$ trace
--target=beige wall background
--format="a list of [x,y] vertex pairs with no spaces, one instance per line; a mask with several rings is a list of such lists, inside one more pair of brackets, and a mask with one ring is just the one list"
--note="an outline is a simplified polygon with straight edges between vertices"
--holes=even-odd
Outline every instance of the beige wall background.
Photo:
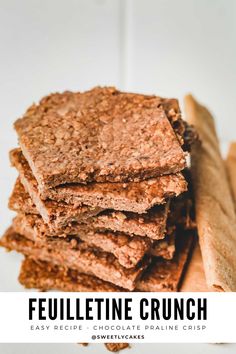
[[1,103],[0,112],[1,124],[7,129],[10,122],[23,113],[27,106],[49,92],[68,89],[83,90],[95,85],[115,85],[122,89],[160,94],[182,98],[185,93],[191,91],[214,111],[220,130],[221,139],[231,139],[235,136],[232,127],[234,123],[234,103],[236,96],[236,0],[51,0],[0,0],[0,75]]

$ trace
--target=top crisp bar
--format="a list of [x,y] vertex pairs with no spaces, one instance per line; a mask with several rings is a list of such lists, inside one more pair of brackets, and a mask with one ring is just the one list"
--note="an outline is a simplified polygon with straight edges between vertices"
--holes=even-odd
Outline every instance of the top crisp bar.
[[[103,182],[107,181],[112,182],[138,181],[149,178],[181,171],[186,166],[185,155],[170,122],[174,115],[178,116],[179,112],[176,111],[176,100],[163,100],[159,97],[119,92],[114,88],[109,87],[105,88],[97,87],[89,91],[82,93],[76,93],[68,92],[52,94],[42,99],[38,105],[34,105],[29,108],[23,117],[15,122],[15,128],[18,134],[20,145],[36,179],[43,187],[48,188],[67,183],[87,183],[92,181]],[[174,102],[175,109],[170,107],[172,101]],[[169,120],[166,115],[170,115]]]

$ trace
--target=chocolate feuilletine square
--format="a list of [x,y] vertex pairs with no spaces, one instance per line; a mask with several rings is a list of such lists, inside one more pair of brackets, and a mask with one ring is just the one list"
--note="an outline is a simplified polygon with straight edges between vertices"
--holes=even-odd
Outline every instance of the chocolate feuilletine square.
[[140,182],[118,183],[90,183],[86,185],[79,184],[65,185],[55,188],[48,189],[46,195],[42,196],[39,185],[34,177],[29,165],[20,149],[15,149],[10,152],[10,157],[12,165],[18,170],[21,181],[27,191],[41,214],[40,209],[45,210],[48,199],[60,202],[73,207],[80,207],[85,205],[91,208],[112,209],[123,211],[129,211],[139,213],[144,213],[153,206],[157,204],[164,204],[169,197],[177,196],[187,190],[187,183],[182,173],[164,176],[146,180]]
[[[47,208],[52,213],[54,217],[50,218],[45,218],[44,214],[40,214],[41,209],[37,209],[29,195],[25,190],[19,179],[17,179],[9,201],[9,208],[19,213],[28,215],[28,217],[34,220],[34,225],[39,233],[51,236],[64,236],[78,233],[81,230],[82,224],[86,224],[96,229],[103,230],[111,230],[115,232],[123,232],[131,236],[135,235],[150,238],[154,240],[162,239],[165,235],[167,218],[169,210],[169,202],[163,205],[159,205],[155,206],[143,214],[139,214],[130,212],[111,210],[104,210],[97,215],[84,218],[78,213],[77,209],[72,206],[68,207],[59,203],[58,208],[56,203],[51,201],[45,203],[46,206],[51,205],[55,205],[55,209]],[[52,212],[55,210],[57,214]],[[61,211],[62,215],[57,211]],[[31,215],[35,215],[34,219]]]
[[21,148],[41,189],[48,188],[67,183],[110,182],[118,182],[137,181],[166,174],[176,173],[182,170],[186,165],[185,154],[173,129],[163,106],[163,100],[158,97],[133,94],[120,92],[113,88],[102,88],[98,87],[89,91],[82,93],[67,92],[46,97],[37,105],[33,105],[23,116],[15,122],[15,128],[17,132]]

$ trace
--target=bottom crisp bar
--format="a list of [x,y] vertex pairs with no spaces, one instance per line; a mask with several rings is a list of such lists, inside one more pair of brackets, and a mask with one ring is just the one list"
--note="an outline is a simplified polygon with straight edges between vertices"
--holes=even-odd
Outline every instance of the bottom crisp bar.
[[43,290],[41,291],[51,290],[51,289],[69,292],[112,292],[125,291],[125,290],[112,284],[99,279],[97,277],[87,274],[80,273],[77,271],[69,269],[64,269],[46,262],[34,260],[28,257],[26,257],[22,264],[19,277],[19,281],[24,287],[29,288],[33,288]]
[[70,269],[74,269],[80,273],[84,273],[92,275],[116,285],[130,290],[134,289],[145,268],[150,264],[150,256],[144,256],[142,260],[133,268],[128,269],[121,266],[115,256],[110,253],[102,251],[98,249],[89,247],[86,243],[78,241],[74,239],[69,242],[65,240],[57,240],[53,238],[49,240],[42,239],[42,242],[35,242],[15,232],[11,226],[0,240],[0,246],[4,247],[9,250],[14,250],[32,258],[33,259],[49,262],[58,266]]
[[112,352],[117,352],[121,350],[125,349],[129,347],[129,344],[127,343],[106,343],[105,345],[108,350]]
[[[129,348],[129,344],[127,343],[105,343],[105,346],[109,351],[114,352],[119,352],[119,351],[124,349]],[[86,346],[89,344],[87,343],[78,343],[81,344],[82,346]]]
[[[94,276],[80,273],[77,271],[58,267],[46,262],[36,261],[30,258],[27,258],[23,261],[19,277],[20,283],[27,288],[33,288],[43,290],[55,290],[79,292],[110,292],[125,291],[121,288],[104,281]],[[184,268],[188,258],[193,241],[193,235],[184,233],[183,235],[178,235],[178,250],[174,260],[168,261],[161,259],[155,259],[137,284],[135,291],[152,291],[156,292],[165,291],[178,291]]]

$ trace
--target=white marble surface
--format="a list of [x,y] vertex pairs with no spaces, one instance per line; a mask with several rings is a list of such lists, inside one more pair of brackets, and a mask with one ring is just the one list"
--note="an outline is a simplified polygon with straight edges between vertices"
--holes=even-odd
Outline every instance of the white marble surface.
[[[232,344],[163,344],[133,344],[130,348],[119,352],[125,354],[172,354],[197,354],[201,353],[208,354],[234,354],[236,349],[236,345]],[[86,347],[74,344],[0,344],[0,353],[3,354],[49,354],[80,354],[78,353],[87,354],[107,354],[109,353],[105,348],[103,344],[92,344]]]

